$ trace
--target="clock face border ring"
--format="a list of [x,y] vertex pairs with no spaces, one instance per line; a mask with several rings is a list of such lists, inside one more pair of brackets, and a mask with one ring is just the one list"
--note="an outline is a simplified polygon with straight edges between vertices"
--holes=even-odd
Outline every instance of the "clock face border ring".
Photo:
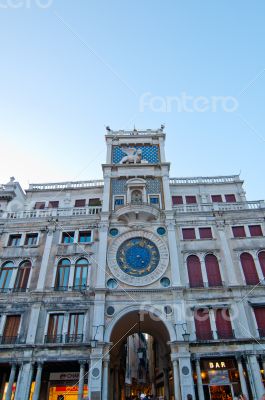
[[[165,272],[168,266],[169,262],[169,253],[168,248],[164,240],[153,233],[143,230],[136,230],[123,233],[117,238],[113,240],[108,249],[107,256],[107,260],[109,268],[112,273],[116,278],[122,282],[132,286],[146,286],[160,279]],[[122,271],[119,266],[117,262],[117,253],[121,245],[126,241],[135,238],[140,236],[149,240],[155,244],[159,252],[160,257],[159,262],[157,266],[154,271],[149,274],[142,277],[136,277],[128,274]]]

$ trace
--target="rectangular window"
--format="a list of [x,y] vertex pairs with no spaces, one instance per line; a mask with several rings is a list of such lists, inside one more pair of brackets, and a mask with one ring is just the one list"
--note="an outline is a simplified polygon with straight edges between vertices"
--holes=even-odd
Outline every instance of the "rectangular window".
[[265,337],[265,307],[255,307],[254,310],[256,320],[260,337],[263,338]]
[[236,198],[234,194],[225,194],[225,201],[228,202],[236,202]]
[[100,198],[93,198],[89,199],[89,206],[101,206],[101,202]]
[[216,322],[217,334],[219,339],[230,339],[234,337],[232,326],[231,324],[229,310],[227,309],[217,309],[215,312],[215,318]]
[[49,318],[48,330],[46,340],[47,343],[61,343],[62,341],[62,332],[63,324],[64,314],[51,314]]
[[21,234],[17,234],[19,235],[10,235],[9,238],[8,242],[8,246],[19,246],[21,241]]
[[85,207],[86,205],[86,200],[84,199],[77,199],[79,200],[75,200],[75,207]]
[[79,239],[78,239],[80,243],[88,243],[92,241],[92,231],[81,231],[83,232],[79,232]]
[[190,196],[185,196],[186,202],[186,204],[195,204],[197,203],[196,196],[192,196],[188,195]]
[[236,237],[240,237],[241,238],[246,237],[245,229],[244,226],[234,226],[233,228],[232,226],[233,235],[236,239]]
[[263,236],[262,229],[260,225],[250,225],[249,227],[250,235],[253,237]]
[[201,239],[212,239],[212,231],[210,227],[206,227],[204,228],[199,228],[199,234]]
[[74,231],[72,232],[63,232],[62,235],[62,243],[65,244],[69,244],[74,242],[74,236],[75,232]]
[[181,196],[172,196],[172,204],[175,205],[183,204],[183,197]]
[[207,309],[197,309],[199,310],[195,310],[194,315],[196,331],[196,336],[198,340],[211,340],[213,337],[211,329],[210,319],[209,314],[209,310]]
[[195,230],[194,228],[183,228],[182,231],[183,239],[185,240],[189,240],[196,239]]
[[45,207],[45,202],[36,202],[34,208],[35,209],[44,209]]
[[212,202],[217,202],[218,203],[222,202],[222,196],[220,195],[212,195],[211,198],[212,198]]
[[150,204],[159,206],[160,202],[159,200],[159,196],[157,195],[153,195],[149,196],[149,198]]
[[77,314],[70,314],[69,318],[68,331],[66,339],[66,342],[82,342],[83,338],[84,315],[84,314],[79,313]]
[[48,208],[58,208],[59,206],[59,201],[49,201],[48,206]]
[[114,200],[114,206],[116,207],[124,205],[124,197],[122,197],[116,196]]
[[14,315],[10,316],[10,315],[6,317],[6,321],[2,339],[2,343],[9,344],[13,344],[17,342],[18,333],[19,329],[21,316],[19,315]]
[[38,238],[38,234],[36,233],[29,233],[31,234],[26,234],[25,243],[25,245],[30,246],[36,245],[37,243]]

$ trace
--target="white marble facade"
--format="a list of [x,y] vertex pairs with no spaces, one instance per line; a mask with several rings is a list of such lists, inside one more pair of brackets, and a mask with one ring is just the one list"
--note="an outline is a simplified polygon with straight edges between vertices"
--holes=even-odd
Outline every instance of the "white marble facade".
[[[241,178],[237,175],[212,177],[174,178],[169,177],[169,163],[165,155],[165,134],[163,129],[140,131],[107,131],[106,137],[107,154],[106,163],[102,165],[103,180],[32,184],[24,192],[13,177],[8,184],[0,185],[0,223],[1,229],[0,256],[2,280],[0,275],[0,398],[8,382],[6,399],[11,399],[12,383],[16,382],[15,400],[27,400],[35,382],[33,399],[47,399],[50,372],[78,371],[79,400],[83,398],[84,385],[88,384],[89,399],[123,399],[119,367],[119,354],[113,348],[122,337],[138,331],[133,325],[140,311],[143,316],[143,326],[146,332],[158,339],[160,356],[158,369],[164,372],[164,391],[171,399],[186,400],[188,394],[203,400],[205,395],[200,375],[205,361],[233,359],[238,373],[241,389],[255,400],[265,391],[260,370],[265,361],[264,338],[259,332],[254,310],[255,306],[265,306],[264,277],[259,255],[265,250],[265,203],[261,201],[247,202]],[[208,308],[213,336],[208,340],[198,340],[193,313],[199,308]],[[226,307],[230,312],[233,336],[222,340],[218,335],[214,310]],[[248,285],[240,260],[241,255],[246,252],[252,256],[260,284]],[[200,261],[203,282],[201,286],[191,288],[187,265],[190,256],[196,256]],[[218,262],[222,284],[214,286],[210,283],[204,258],[209,254],[215,256]],[[10,316],[20,316],[18,328],[12,340],[4,340],[7,333],[7,321]],[[137,245],[143,248],[142,259],[137,261],[133,252],[131,266],[126,258],[135,238],[140,238]],[[74,313],[82,315],[82,325],[75,336],[68,330]],[[59,315],[56,340],[49,341],[51,315]],[[23,284],[19,280],[20,268],[26,260],[31,264]],[[244,227],[245,236],[234,237],[232,227]],[[66,269],[63,278],[58,279],[58,269],[61,262]],[[12,264],[4,283],[3,272],[7,262]],[[252,235],[251,226],[260,226],[261,235]],[[202,233],[204,228],[210,228],[211,235],[204,238]],[[186,240],[183,236],[183,229],[195,236]],[[82,278],[78,275],[82,268]]]

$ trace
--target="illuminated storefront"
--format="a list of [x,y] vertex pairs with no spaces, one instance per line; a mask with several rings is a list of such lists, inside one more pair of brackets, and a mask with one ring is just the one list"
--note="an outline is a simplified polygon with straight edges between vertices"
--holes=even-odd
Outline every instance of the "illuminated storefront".
[[[232,358],[228,358],[226,359],[202,359],[200,362],[201,371],[201,375],[205,400],[231,400],[239,394],[241,390],[240,379],[238,370],[236,360]],[[196,383],[197,379],[196,373],[194,377]]]
[[[48,391],[49,395],[48,400],[78,400],[78,392],[79,372],[61,372],[59,373],[51,373],[49,379],[49,389]],[[88,389],[87,385],[84,385],[84,390],[83,397],[87,399],[88,393]]]

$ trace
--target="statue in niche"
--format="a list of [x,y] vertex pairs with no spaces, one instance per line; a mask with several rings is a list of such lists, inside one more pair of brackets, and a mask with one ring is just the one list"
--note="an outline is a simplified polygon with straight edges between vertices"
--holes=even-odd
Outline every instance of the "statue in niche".
[[146,163],[146,161],[144,160],[142,160],[142,151],[141,149],[131,148],[122,147],[121,149],[126,155],[121,159],[120,164],[131,164],[142,163],[142,162]]
[[141,204],[143,203],[142,196],[142,192],[139,190],[133,190],[131,194],[131,203],[134,204]]

